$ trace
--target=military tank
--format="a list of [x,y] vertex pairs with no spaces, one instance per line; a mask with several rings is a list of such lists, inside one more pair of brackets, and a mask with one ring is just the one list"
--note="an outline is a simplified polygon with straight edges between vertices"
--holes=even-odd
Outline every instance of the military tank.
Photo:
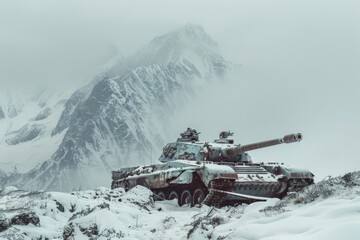
[[153,191],[156,200],[177,199],[180,206],[202,204],[220,206],[228,204],[236,204],[245,202],[262,201],[272,198],[282,198],[289,192],[297,191],[314,182],[314,176],[310,171],[287,166],[282,163],[270,162],[253,163],[247,152],[258,149],[286,143],[292,143],[301,141],[303,137],[300,133],[285,135],[284,137],[245,145],[235,144],[233,139],[229,138],[234,134],[229,131],[222,131],[217,139],[212,142],[199,142],[199,133],[195,129],[189,128],[181,134],[177,141],[166,145],[159,159],[161,163],[151,165],[123,168],[117,171],[112,171],[112,189],[121,187],[127,190],[138,185],[144,186]]

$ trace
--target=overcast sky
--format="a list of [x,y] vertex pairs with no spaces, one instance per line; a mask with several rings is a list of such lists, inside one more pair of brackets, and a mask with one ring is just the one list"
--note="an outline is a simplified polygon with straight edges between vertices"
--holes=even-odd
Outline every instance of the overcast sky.
[[[214,138],[219,130],[230,129],[236,132],[236,136],[242,143],[281,136],[289,132],[300,131],[304,133],[304,140],[301,144],[259,151],[253,154],[254,161],[278,160],[310,168],[320,177],[330,174],[340,174],[345,171],[360,170],[360,160],[358,151],[360,140],[359,84],[360,72],[360,1],[307,0],[297,1],[292,0],[204,1],[136,1],[0,1],[0,86],[3,90],[10,85],[31,85],[38,83],[74,85],[89,81],[99,70],[99,66],[118,52],[126,56],[131,54],[154,37],[172,30],[189,22],[202,25],[207,33],[218,43],[224,57],[243,66],[241,71],[225,83],[209,87],[206,93],[200,96],[194,106],[179,115],[190,114],[194,117],[184,119],[177,116],[179,129],[189,125],[199,128],[203,132],[203,138]],[[221,88],[221,94],[216,92]]]

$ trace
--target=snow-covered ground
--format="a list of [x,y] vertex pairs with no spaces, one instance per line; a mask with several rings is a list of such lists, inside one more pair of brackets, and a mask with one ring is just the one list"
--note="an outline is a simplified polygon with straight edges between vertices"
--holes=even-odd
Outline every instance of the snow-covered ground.
[[205,206],[197,207],[181,207],[177,206],[176,200],[154,202],[150,191],[142,187],[137,187],[127,192],[117,189],[100,188],[93,190],[68,193],[52,192],[27,192],[11,187],[6,187],[0,191],[0,239],[253,239],[303,239],[359,239],[360,233],[360,171],[340,177],[327,179],[310,187],[299,193],[293,194],[282,200],[274,199],[264,202],[257,202],[249,205],[229,206],[218,208]]

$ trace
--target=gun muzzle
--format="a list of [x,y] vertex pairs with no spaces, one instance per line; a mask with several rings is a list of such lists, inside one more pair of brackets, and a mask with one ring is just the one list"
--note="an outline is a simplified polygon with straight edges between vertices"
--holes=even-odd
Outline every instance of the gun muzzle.
[[282,142],[286,143],[290,143],[297,142],[301,141],[303,137],[301,133],[296,133],[298,134],[293,134],[285,135],[282,140]]

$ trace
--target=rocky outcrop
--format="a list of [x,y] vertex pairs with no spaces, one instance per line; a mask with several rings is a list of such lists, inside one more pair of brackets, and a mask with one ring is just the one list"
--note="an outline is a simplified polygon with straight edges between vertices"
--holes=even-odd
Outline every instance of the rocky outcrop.
[[32,224],[36,226],[40,226],[40,220],[38,216],[35,213],[31,212],[29,213],[22,213],[14,216],[11,220],[11,224],[14,225],[25,225]]

